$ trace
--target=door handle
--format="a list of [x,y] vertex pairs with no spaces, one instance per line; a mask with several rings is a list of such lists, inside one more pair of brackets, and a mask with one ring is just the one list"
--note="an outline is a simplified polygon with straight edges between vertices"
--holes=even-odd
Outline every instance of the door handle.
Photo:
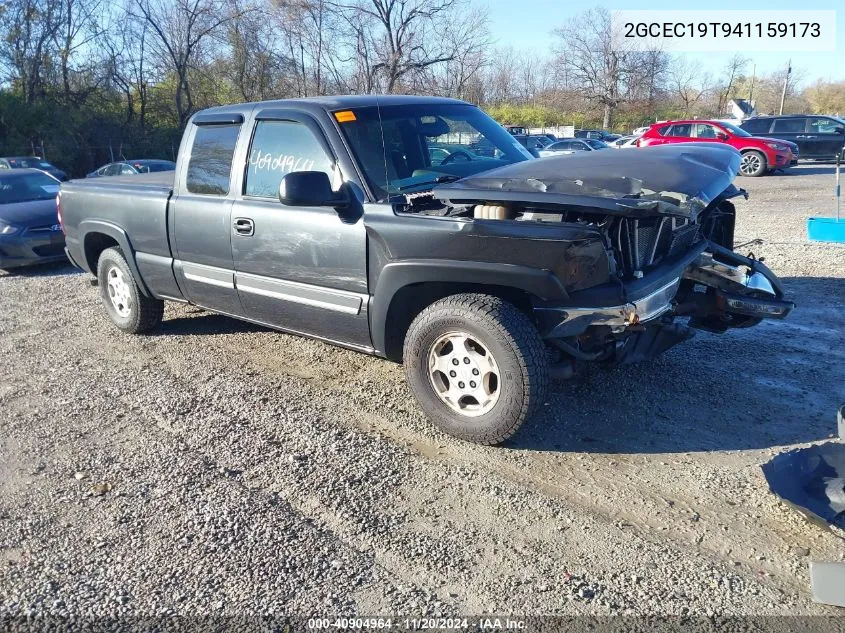
[[233,225],[234,232],[239,235],[248,236],[254,235],[254,221],[248,218],[235,218]]

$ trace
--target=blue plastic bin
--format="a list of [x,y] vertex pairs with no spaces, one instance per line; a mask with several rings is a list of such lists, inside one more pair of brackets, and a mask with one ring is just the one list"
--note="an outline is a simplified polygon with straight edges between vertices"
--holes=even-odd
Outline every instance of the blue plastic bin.
[[838,223],[836,218],[830,217],[812,217],[807,219],[807,227],[808,239],[812,241],[841,243],[845,244],[845,218],[842,218]]

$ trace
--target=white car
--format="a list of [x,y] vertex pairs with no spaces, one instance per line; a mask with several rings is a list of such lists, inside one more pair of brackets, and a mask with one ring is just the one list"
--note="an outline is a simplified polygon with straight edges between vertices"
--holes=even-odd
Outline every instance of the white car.
[[632,133],[633,136],[640,136],[646,132],[650,127],[651,126],[643,126],[645,127],[640,127],[633,130]]
[[564,154],[574,154],[580,152],[603,150],[611,148],[608,144],[597,139],[585,139],[578,138],[574,139],[567,139],[555,142],[537,151],[540,157],[558,156]]
[[610,147],[614,149],[624,149],[635,148],[637,147],[636,143],[640,136],[623,136],[610,144]]

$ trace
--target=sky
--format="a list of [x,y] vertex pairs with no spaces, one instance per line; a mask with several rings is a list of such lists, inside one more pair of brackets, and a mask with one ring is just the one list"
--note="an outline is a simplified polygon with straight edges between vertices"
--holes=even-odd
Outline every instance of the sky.
[[[489,9],[491,32],[497,46],[510,46],[522,50],[531,50],[543,55],[550,51],[555,39],[551,32],[556,28],[564,26],[567,19],[596,6],[603,6],[609,10],[620,9],[634,10],[651,9],[701,9],[794,10],[798,9],[837,10],[837,51],[833,53],[783,51],[775,53],[771,52],[743,53],[752,60],[757,76],[785,68],[790,58],[796,75],[800,72],[807,84],[817,79],[830,80],[845,80],[845,2],[828,0],[815,1],[804,7],[794,0],[747,0],[743,2],[716,0],[680,6],[677,0],[620,0],[599,4],[586,0],[485,0]],[[698,53],[688,52],[682,54],[700,62],[705,71],[716,75],[731,57],[731,53]],[[761,21],[765,21],[765,13],[761,13]],[[748,73],[753,69],[749,64]]]

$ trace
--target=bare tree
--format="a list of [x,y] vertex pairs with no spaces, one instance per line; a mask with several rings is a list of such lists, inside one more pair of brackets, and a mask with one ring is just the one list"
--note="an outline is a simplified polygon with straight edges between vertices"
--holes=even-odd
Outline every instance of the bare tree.
[[717,112],[720,116],[724,114],[729,100],[737,84],[741,79],[750,61],[750,59],[736,52],[729,60],[726,64],[723,71],[723,77],[718,94],[717,108]]
[[215,65],[218,71],[233,89],[239,99],[246,101],[262,100],[274,97],[283,97],[297,95],[295,85],[299,84],[296,65],[292,59],[280,51],[282,38],[274,22],[274,14],[262,9],[257,8],[252,11],[240,14],[226,25],[226,47],[222,49]]
[[669,84],[672,95],[677,99],[683,111],[684,116],[690,116],[693,110],[702,100],[708,91],[709,76],[704,73],[700,64],[694,61],[690,62],[685,57],[680,57],[673,62],[669,75]]
[[596,8],[587,11],[569,20],[566,27],[553,32],[560,40],[554,51],[562,63],[566,64],[571,81],[589,100],[603,107],[603,127],[607,128],[611,126],[613,113],[622,101],[621,91],[623,78],[626,72],[628,60],[625,51],[615,50],[611,30],[610,14],[606,9]]
[[669,75],[670,63],[670,58],[664,51],[652,49],[640,51],[631,50],[626,53],[627,62],[624,69],[624,83],[626,87],[626,96],[627,100],[643,102],[648,109],[653,109],[656,102],[665,90]]
[[358,72],[364,72],[364,80],[355,82],[371,91],[375,89],[393,93],[400,85],[411,85],[432,66],[453,61],[459,51],[455,39],[441,37],[465,18],[464,11],[469,5],[468,0],[355,0],[348,2],[333,0],[330,4],[346,19],[351,47],[358,57]]
[[486,9],[471,9],[460,19],[445,21],[445,31],[437,35],[443,40],[445,49],[453,51],[452,59],[442,63],[431,66],[431,78],[423,88],[438,94],[472,101],[480,99],[478,80],[481,72],[488,63],[487,55],[490,44],[489,30],[487,26],[488,16]]
[[75,100],[84,101],[93,89],[97,87],[96,83],[80,86],[79,94],[75,96],[72,84],[72,75],[76,73],[77,69],[73,67],[74,58],[78,56],[80,52],[89,48],[89,44],[101,35],[101,30],[96,23],[96,17],[100,9],[100,0],[59,0],[59,13],[57,17],[58,24],[53,35],[53,43],[58,57],[63,99],[66,104]]
[[485,80],[486,86],[486,100],[493,104],[501,104],[509,101],[516,100],[517,84],[516,68],[517,64],[517,52],[511,47],[506,48],[499,48],[493,51],[492,56]]
[[175,74],[174,104],[179,124],[183,126],[194,110],[194,90],[193,73],[199,69],[208,58],[208,54],[214,38],[220,36],[220,29],[242,12],[238,10],[232,11],[230,5],[222,0],[134,0],[136,15],[148,23],[151,37],[150,44],[162,63]]

